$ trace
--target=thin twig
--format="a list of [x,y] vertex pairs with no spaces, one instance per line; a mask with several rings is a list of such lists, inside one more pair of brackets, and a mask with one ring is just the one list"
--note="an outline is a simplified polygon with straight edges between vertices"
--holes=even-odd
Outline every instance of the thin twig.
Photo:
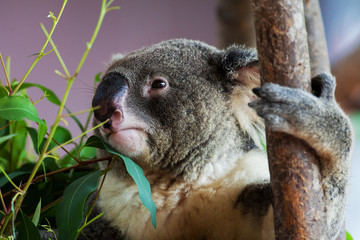
[[67,67],[66,66],[58,50],[56,45],[54,43],[51,37],[42,23],[40,25],[43,31],[47,38],[49,38],[49,41],[53,48],[56,55],[57,56],[60,63],[66,75],[66,77],[64,76],[65,78],[69,78],[71,77]]
[[[52,137],[52,141],[53,141],[59,146],[61,146],[61,148],[65,153],[71,157],[78,163],[82,162],[74,156],[66,149],[58,142],[53,138]],[[49,133],[45,133],[48,135],[49,137]]]
[[99,109],[99,106],[96,107],[80,111],[73,113],[63,115],[59,116],[63,118],[67,117],[70,117],[75,115],[79,115],[84,113],[91,112],[94,110]]
[[[68,171],[72,169],[78,168],[78,167],[95,163],[105,161],[109,161],[113,158],[110,156],[109,157],[105,157],[96,159],[79,162],[78,164],[68,167],[60,169],[44,174],[38,176],[34,178],[33,179],[31,183],[34,183],[46,177],[49,177],[54,175],[60,173]],[[12,191],[9,191],[3,195],[4,198],[10,195],[10,193],[14,190],[10,190]],[[25,183],[21,185],[20,188],[22,188],[27,184]]]
[[4,63],[3,58],[0,52],[0,59],[2,64],[6,79],[8,87],[9,87],[10,93],[12,92],[10,81],[8,75],[7,70]]
[[74,138],[73,138],[62,144],[56,147],[45,153],[47,155],[48,155],[53,152],[72,142],[77,139],[99,127],[103,125],[109,121],[109,119],[107,119],[107,120],[103,122],[88,130]]
[[[57,18],[56,18],[52,16],[53,22],[53,24],[48,37],[42,47],[38,55],[26,73],[22,79],[14,90],[11,94],[15,94],[20,88],[23,83],[27,78],[30,73],[37,63],[42,57],[44,55],[44,51],[47,45],[48,44],[57,24],[59,21],[64,9],[66,5],[68,0],[64,0],[63,3],[63,4],[60,10]],[[49,14],[52,15],[52,13]]]
[[3,206],[5,213],[8,214],[9,212],[9,211],[6,206],[4,201],[1,189],[0,187],[0,194],[1,202]]

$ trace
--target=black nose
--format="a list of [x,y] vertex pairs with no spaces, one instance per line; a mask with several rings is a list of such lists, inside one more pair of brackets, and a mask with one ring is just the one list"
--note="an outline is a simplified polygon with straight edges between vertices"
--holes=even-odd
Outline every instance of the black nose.
[[[126,79],[121,74],[114,72],[106,74],[98,87],[92,101],[92,108],[99,107],[94,112],[94,117],[102,122],[110,118],[111,118],[112,114],[117,110],[121,110],[120,100],[128,86]],[[104,127],[110,127],[109,123]]]

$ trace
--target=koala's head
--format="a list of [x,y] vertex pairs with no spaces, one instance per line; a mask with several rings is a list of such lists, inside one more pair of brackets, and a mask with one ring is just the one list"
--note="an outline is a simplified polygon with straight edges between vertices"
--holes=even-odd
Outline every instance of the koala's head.
[[109,67],[97,89],[92,103],[93,107],[100,106],[94,113],[96,123],[111,119],[104,126],[97,130],[96,134],[120,153],[131,158],[144,168],[159,169],[171,172],[176,176],[200,169],[207,161],[214,161],[218,158],[242,154],[257,143],[256,125],[261,125],[261,121],[253,110],[246,105],[255,97],[250,89],[259,85],[259,77],[257,65],[257,56],[255,51],[236,46],[231,47],[226,50],[219,50],[200,42],[180,39],[167,41],[145,48],[136,51],[120,58]]

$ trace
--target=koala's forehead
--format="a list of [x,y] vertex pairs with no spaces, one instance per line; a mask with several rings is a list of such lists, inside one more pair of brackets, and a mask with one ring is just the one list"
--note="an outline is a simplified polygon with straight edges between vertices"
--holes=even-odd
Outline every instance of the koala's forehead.
[[112,71],[120,72],[126,75],[149,75],[160,73],[171,75],[182,74],[196,74],[204,71],[214,63],[220,55],[221,51],[215,48],[200,42],[187,40],[173,40],[171,41],[163,42],[158,44],[135,51],[125,56],[113,64],[108,71],[114,72]]

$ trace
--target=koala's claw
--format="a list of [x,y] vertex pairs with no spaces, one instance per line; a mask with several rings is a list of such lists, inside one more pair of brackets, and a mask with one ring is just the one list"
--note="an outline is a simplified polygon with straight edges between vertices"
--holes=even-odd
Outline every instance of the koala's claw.
[[255,88],[253,89],[253,93],[262,99],[267,100],[270,102],[296,104],[313,104],[314,100],[312,96],[308,94],[304,94],[303,90],[286,87],[283,87],[277,84],[270,83],[266,83],[260,88]]
[[321,114],[320,108],[322,104],[322,100],[315,96],[309,93],[299,89],[290,88],[271,83],[266,83],[260,88],[253,89],[253,93],[261,98],[250,103],[249,102],[249,107],[253,108],[257,113],[261,117],[265,120],[266,125],[274,131],[286,132],[292,134],[300,129],[307,131],[303,128],[307,126],[307,119],[311,119],[313,116]]

